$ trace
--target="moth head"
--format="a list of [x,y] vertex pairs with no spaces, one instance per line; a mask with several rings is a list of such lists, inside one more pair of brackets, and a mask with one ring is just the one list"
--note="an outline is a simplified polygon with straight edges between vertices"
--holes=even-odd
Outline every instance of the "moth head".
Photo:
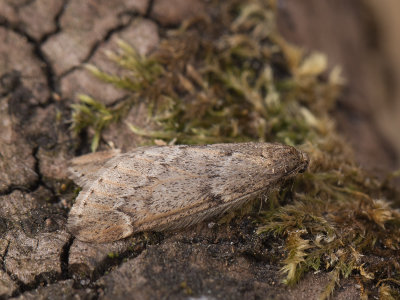
[[309,164],[309,158],[307,154],[308,153],[303,152],[299,152],[301,153],[302,165],[300,167],[298,172],[300,173],[304,173],[307,169]]
[[276,144],[267,144],[263,150],[261,155],[264,159],[267,166],[268,172],[271,174],[275,174],[286,177],[300,173],[305,172],[307,168],[309,163],[309,159],[307,154],[291,146],[282,145]]

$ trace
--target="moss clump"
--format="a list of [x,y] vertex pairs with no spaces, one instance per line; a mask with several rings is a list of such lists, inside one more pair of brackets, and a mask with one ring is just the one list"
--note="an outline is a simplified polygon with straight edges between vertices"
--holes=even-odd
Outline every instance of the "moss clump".
[[310,154],[311,162],[308,172],[297,178],[294,184],[271,197],[270,208],[258,218],[260,234],[285,236],[287,256],[283,263],[282,271],[288,284],[296,283],[308,270],[325,270],[331,273],[331,280],[321,297],[328,298],[342,277],[356,276],[362,286],[382,295],[394,295],[398,292],[399,272],[400,213],[392,208],[384,196],[381,183],[369,177],[357,167],[347,146],[336,133],[329,112],[344,82],[337,67],[328,73],[326,57],[319,53],[308,54],[283,40],[275,30],[274,1],[225,1],[212,7],[214,17],[193,20],[184,24],[177,30],[168,31],[156,52],[147,58],[139,56],[126,42],[120,42],[120,52],[109,55],[120,67],[130,70],[132,76],[120,77],[106,73],[92,66],[88,68],[95,76],[130,92],[130,97],[109,108],[88,96],[81,96],[81,103],[73,107],[73,127],[77,133],[86,128],[94,129],[92,149],[96,149],[99,144],[102,130],[111,123],[121,121],[132,106],[141,101],[145,102],[157,130],[146,131],[134,124],[127,124],[135,134],[145,136],[152,140],[161,139],[168,143],[182,143],[186,144],[247,141],[251,140],[283,143],[298,146]]
[[119,258],[119,254],[115,252],[109,252],[107,255],[108,258],[112,259]]

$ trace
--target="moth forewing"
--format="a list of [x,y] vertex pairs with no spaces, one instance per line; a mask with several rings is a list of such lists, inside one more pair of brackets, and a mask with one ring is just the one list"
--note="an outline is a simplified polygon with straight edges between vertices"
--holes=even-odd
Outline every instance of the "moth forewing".
[[120,150],[116,149],[107,151],[99,152],[80,156],[75,158],[70,161],[69,171],[71,179],[79,185],[82,186],[88,182],[91,182],[96,179],[96,174],[105,164],[108,160],[120,154]]
[[150,230],[161,230],[181,228],[197,223],[244,203],[248,200],[277,186],[283,179],[296,174],[307,166],[308,160],[304,154],[292,147],[277,144],[259,143],[242,143],[238,144],[219,144],[200,146],[163,146],[138,148],[128,153],[116,154],[107,160],[102,168],[93,168],[94,173],[84,175],[91,179],[86,181],[76,180],[78,184],[86,182],[70,213],[68,224],[68,230],[80,240],[94,242],[108,242],[126,237],[135,232]]

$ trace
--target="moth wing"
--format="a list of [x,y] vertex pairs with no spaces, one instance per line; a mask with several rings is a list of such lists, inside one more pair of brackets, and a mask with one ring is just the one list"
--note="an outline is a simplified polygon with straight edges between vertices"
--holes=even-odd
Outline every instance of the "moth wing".
[[70,233],[75,236],[78,240],[86,242],[103,243],[111,242],[117,240],[130,236],[133,232],[133,227],[131,226],[131,222],[126,215],[118,211],[104,211],[91,207],[91,210],[72,210],[69,216],[68,221],[67,228]]
[[99,152],[83,155],[70,160],[68,169],[70,177],[76,184],[82,187],[96,179],[98,171],[106,164],[106,162],[120,153],[120,149],[114,149],[112,150]]
[[191,226],[212,218],[220,216],[230,210],[234,210],[240,207],[249,200],[254,198],[254,195],[250,194],[249,195],[245,195],[236,199],[232,201],[215,207],[211,209],[200,212],[194,215],[189,215],[178,220],[164,224],[156,229],[161,231],[168,230],[174,230]]

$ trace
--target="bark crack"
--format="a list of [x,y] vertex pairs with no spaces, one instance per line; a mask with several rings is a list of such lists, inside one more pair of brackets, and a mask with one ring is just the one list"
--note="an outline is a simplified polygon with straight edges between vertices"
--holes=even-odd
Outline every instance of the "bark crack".
[[130,14],[129,12],[124,12],[121,16],[125,15],[130,17],[128,21],[125,23],[119,24],[116,26],[109,29],[101,40],[97,41],[93,44],[85,58],[83,58],[79,65],[75,66],[74,66],[60,74],[59,79],[60,80],[71,73],[77,69],[81,67],[81,65],[89,62],[90,60],[95,54],[100,47],[110,39],[113,35],[114,34],[119,32],[125,29],[131,25],[134,19],[137,15],[137,13]]
[[[70,279],[71,278],[69,274],[69,255],[70,249],[72,245],[75,238],[71,236],[65,245],[63,246],[62,251],[60,256],[61,272],[61,280]],[[60,280],[56,280],[59,281],[61,281]]]
[[10,245],[10,241],[8,239],[7,241],[7,246],[4,252],[4,254],[2,260],[2,264],[1,268],[12,280],[16,285],[17,287],[11,294],[12,297],[19,296],[17,295],[21,294],[22,290],[26,288],[27,286],[21,281],[11,272],[8,270],[7,269],[5,264],[6,258],[7,257]]
[[47,57],[41,49],[41,43],[39,42],[33,37],[25,31],[15,24],[10,23],[9,21],[2,16],[0,16],[0,27],[4,27],[5,29],[13,31],[14,33],[23,37],[33,46],[33,54],[39,61],[42,65],[42,69],[44,70],[44,74],[46,78],[47,85],[50,91],[50,95],[49,97],[42,106],[46,106],[54,103],[53,94],[58,94],[60,89],[59,88],[59,83],[55,75],[55,73],[49,59]]
[[154,241],[149,242],[147,241],[140,245],[135,249],[128,249],[119,253],[118,253],[117,257],[108,257],[103,260],[95,270],[91,279],[93,283],[108,273],[112,269],[121,265],[128,260],[133,259],[140,255],[149,245],[157,244],[161,243],[164,239],[163,234],[159,233],[158,232],[157,237]]
[[150,15],[154,5],[154,0],[149,0],[148,7],[147,7],[145,15],[144,15],[145,17],[150,19]]
[[52,31],[44,34],[41,38],[39,42],[40,45],[44,44],[48,39],[54,35],[58,34],[62,30],[60,22],[62,16],[63,16],[67,6],[68,6],[70,0],[63,0],[63,4],[61,5],[60,9],[56,14],[54,17],[54,19],[55,29]]
[[42,183],[41,176],[39,168],[39,161],[36,155],[38,151],[39,147],[34,147],[32,153],[32,155],[35,160],[34,168],[33,169],[36,174],[37,174],[37,179],[31,182],[30,182],[28,186],[24,186],[14,185],[13,184],[9,185],[7,189],[0,191],[0,196],[6,196],[11,194],[15,191],[20,191],[24,193],[30,193],[36,191],[42,184],[47,190],[48,188],[43,184]]
[[5,265],[5,259],[8,253],[10,243],[8,239],[7,241],[7,245],[4,251],[4,253],[2,257],[1,265],[1,269],[6,272],[7,272]]

